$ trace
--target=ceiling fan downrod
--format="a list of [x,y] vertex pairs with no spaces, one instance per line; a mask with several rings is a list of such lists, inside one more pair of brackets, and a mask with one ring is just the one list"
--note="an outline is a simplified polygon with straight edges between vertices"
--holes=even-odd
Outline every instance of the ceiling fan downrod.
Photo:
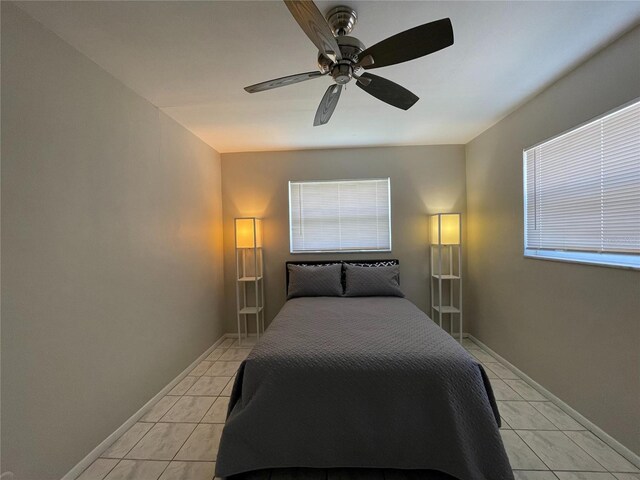
[[333,30],[336,36],[340,36],[349,35],[357,22],[357,14],[355,10],[347,6],[337,6],[329,11],[326,16],[329,24]]
[[324,74],[329,74],[338,85],[344,85],[350,82],[354,76],[354,66],[358,61],[358,56],[365,48],[363,44],[357,38],[348,36],[353,30],[357,22],[357,13],[353,8],[346,6],[337,6],[329,11],[326,16],[327,22],[331,28],[334,34],[341,53],[341,60],[335,61],[327,57],[320,51],[318,55],[318,64],[320,71]]

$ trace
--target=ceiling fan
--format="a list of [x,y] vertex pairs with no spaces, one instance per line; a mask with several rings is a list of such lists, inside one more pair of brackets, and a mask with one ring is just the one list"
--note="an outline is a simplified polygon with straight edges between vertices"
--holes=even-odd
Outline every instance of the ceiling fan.
[[436,52],[453,44],[453,31],[450,19],[445,18],[418,26],[395,35],[367,48],[355,37],[348,36],[353,29],[357,20],[356,11],[349,7],[339,6],[329,11],[326,20],[312,0],[284,0],[287,7],[304,32],[319,50],[318,59],[319,70],[279,78],[245,87],[246,92],[255,93],[321,77],[330,74],[335,83],[328,87],[316,112],[314,126],[326,124],[335,110],[343,86],[355,78],[357,86],[366,92],[384,102],[406,111],[417,102],[419,97],[403,87],[382,77],[371,74],[364,71],[408,61]]

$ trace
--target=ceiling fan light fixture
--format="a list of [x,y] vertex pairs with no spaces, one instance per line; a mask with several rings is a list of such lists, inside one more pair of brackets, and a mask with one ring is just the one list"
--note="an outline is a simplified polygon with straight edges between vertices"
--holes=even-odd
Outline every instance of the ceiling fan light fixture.
[[351,65],[347,63],[338,63],[332,68],[331,75],[336,83],[339,85],[344,85],[350,82],[352,78],[353,72]]

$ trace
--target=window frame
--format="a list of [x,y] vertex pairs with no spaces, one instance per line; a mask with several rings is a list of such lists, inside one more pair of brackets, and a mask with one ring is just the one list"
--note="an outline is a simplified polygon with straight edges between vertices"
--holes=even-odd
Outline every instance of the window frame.
[[[289,227],[289,253],[293,255],[316,254],[332,254],[377,253],[387,253],[392,252],[393,245],[392,242],[392,222],[391,199],[391,182],[390,177],[378,177],[374,178],[362,178],[340,179],[316,180],[288,180],[288,205]],[[291,191],[292,184],[309,183],[330,183],[347,182],[370,181],[380,181],[386,179],[388,187],[388,197],[387,201],[388,205],[389,241],[389,249],[370,249],[314,250],[307,250],[301,251],[293,249],[292,218]]]
[[624,253],[592,252],[573,250],[551,250],[531,248],[527,248],[528,205],[527,200],[527,152],[541,145],[577,131],[608,116],[640,103],[640,96],[632,100],[568,129],[560,133],[522,149],[523,187],[523,233],[523,258],[605,267],[640,271],[640,255]]

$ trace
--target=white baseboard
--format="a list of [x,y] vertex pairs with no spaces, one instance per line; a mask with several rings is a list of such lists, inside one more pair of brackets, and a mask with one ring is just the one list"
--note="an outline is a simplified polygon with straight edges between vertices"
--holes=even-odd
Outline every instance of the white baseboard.
[[574,409],[505,359],[479,340],[470,334],[462,334],[475,342],[480,347],[518,375],[536,390],[547,398],[553,403],[570,416],[589,430],[601,440],[637,467],[640,468],[640,457],[632,451]]
[[[227,338],[232,338],[236,339],[239,337],[238,333],[227,333],[223,336]],[[245,335],[248,338],[257,338],[257,335],[254,333],[250,333]],[[263,335],[262,333],[261,336]]]
[[131,427],[143,416],[162,398],[185,377],[219,345],[227,338],[233,338],[233,335],[225,334],[203,353],[182,372],[167,385],[103,441],[96,447],[68,472],[61,480],[74,480],[110,446],[114,442]]

